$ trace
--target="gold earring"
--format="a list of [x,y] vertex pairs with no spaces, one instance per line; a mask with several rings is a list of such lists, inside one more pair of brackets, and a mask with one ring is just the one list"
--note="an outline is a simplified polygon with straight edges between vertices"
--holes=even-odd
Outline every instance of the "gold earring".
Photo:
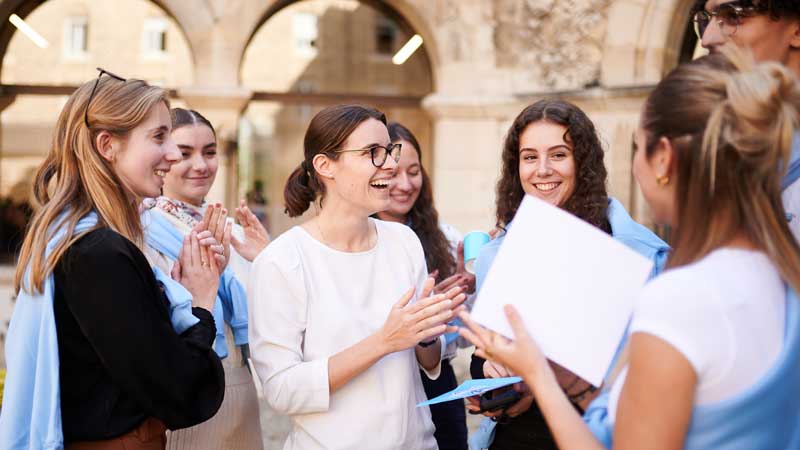
[[661,186],[665,186],[670,183],[670,179],[668,175],[661,175],[656,178],[657,183]]

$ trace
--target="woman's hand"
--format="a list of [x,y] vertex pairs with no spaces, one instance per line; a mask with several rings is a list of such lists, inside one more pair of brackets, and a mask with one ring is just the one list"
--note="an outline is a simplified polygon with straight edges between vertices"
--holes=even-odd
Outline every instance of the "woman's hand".
[[410,305],[410,301],[414,297],[415,288],[410,288],[392,308],[383,326],[379,332],[380,337],[387,354],[414,347],[420,342],[429,341],[445,333],[448,329],[447,324],[455,315],[455,311],[466,298],[459,287],[453,288],[444,294],[430,295],[433,288],[434,279],[428,278],[425,283],[422,294],[423,298]]
[[231,225],[227,221],[227,210],[223,208],[221,204],[218,203],[207,207],[202,220],[193,229],[198,235],[201,245],[208,248],[219,256],[217,261],[221,274],[225,269],[230,259]]
[[201,246],[196,232],[192,231],[185,238],[178,259],[174,265],[171,274],[173,278],[184,286],[192,295],[193,306],[212,311],[216,298],[220,275],[220,271],[217,260],[209,249]]
[[475,275],[467,272],[464,266],[464,257],[463,240],[458,245],[457,249],[456,266],[456,270],[454,274],[437,284],[434,288],[434,293],[443,293],[457,286],[462,288],[463,292],[470,294],[475,291]]
[[[529,409],[533,402],[533,394],[525,383],[517,383],[511,386],[523,396],[518,401],[503,410],[482,412],[483,415],[489,417],[496,417],[504,414],[510,417],[516,417]],[[483,370],[485,378],[503,378],[515,375],[503,366],[492,361],[486,360],[483,365]],[[479,396],[474,396],[467,399],[469,403],[467,409],[474,412],[478,412],[480,408]]]
[[270,242],[270,237],[267,231],[246,204],[245,200],[241,200],[240,207],[236,208],[235,213],[236,217],[244,231],[244,240],[240,241],[233,237],[231,242],[235,250],[248,261],[252,262],[255,258]]
[[514,335],[514,340],[510,340],[499,334],[486,329],[474,322],[468,313],[463,311],[458,315],[467,327],[459,330],[460,335],[472,343],[477,347],[476,355],[488,360],[496,362],[507,368],[512,372],[522,376],[528,384],[544,375],[553,375],[547,359],[527,332],[521,318],[515,308],[507,304],[504,309]]

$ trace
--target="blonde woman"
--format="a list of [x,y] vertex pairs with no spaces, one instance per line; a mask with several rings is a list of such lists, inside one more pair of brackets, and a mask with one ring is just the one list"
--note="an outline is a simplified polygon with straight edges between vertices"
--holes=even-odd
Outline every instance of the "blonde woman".
[[643,287],[630,325],[629,356],[620,375],[596,401],[604,412],[588,419],[590,426],[586,426],[560,388],[542,352],[532,340],[512,307],[506,311],[515,332],[514,342],[485,331],[463,315],[470,327],[461,332],[479,347],[481,354],[521,374],[533,393],[561,450],[602,448],[715,450],[799,448],[800,442],[800,402],[800,263],[800,250],[789,229],[781,200],[781,179],[791,155],[792,137],[800,122],[800,85],[789,70],[775,63],[754,64],[748,57],[731,50],[680,66],[659,83],[645,102],[635,140],[634,174],[658,222],[672,225],[675,233],[667,271]]
[[159,270],[152,269],[142,252],[143,238],[138,206],[143,198],[157,196],[164,183],[163,178],[180,156],[170,137],[171,121],[165,91],[139,80],[127,80],[101,70],[98,80],[85,83],[68,99],[56,124],[52,148],[34,180],[34,192],[38,207],[25,238],[14,283],[19,296],[9,330],[7,346],[8,374],[0,425],[0,449],[164,449],[166,428],[177,429],[200,423],[214,415],[223,399],[224,379],[221,362],[211,347],[216,329],[211,311],[216,295],[221,257],[198,243],[209,235],[194,230],[182,243],[179,268],[171,273],[178,283]]

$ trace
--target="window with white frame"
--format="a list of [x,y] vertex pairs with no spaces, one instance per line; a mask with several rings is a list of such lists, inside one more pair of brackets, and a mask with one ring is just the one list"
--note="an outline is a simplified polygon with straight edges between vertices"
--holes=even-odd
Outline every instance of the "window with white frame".
[[88,21],[87,17],[70,17],[66,19],[64,30],[64,41],[63,51],[65,56],[71,58],[77,58],[86,57],[88,50]]
[[167,49],[167,40],[168,22],[166,18],[162,17],[150,17],[145,20],[143,25],[142,46],[144,56],[149,57],[156,57],[165,56]]
[[307,56],[315,56],[317,52],[318,26],[318,18],[315,14],[306,12],[299,12],[294,15],[293,20],[293,27],[294,45],[295,51],[299,54]]

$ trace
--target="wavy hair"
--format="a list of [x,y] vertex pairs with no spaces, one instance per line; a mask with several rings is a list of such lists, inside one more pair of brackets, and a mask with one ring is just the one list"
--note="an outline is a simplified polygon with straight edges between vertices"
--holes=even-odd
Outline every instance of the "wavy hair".
[[498,227],[505,228],[512,221],[525,194],[519,175],[520,151],[520,136],[530,124],[541,121],[546,121],[566,127],[564,140],[572,146],[576,170],[575,190],[561,207],[565,210],[608,233],[612,232],[607,219],[608,197],[606,188],[607,172],[603,160],[604,152],[593,123],[580,108],[568,102],[560,100],[544,99],[526,107],[515,119],[508,131],[502,151],[502,163],[501,176],[496,187],[496,218]]
[[[456,262],[451,250],[450,244],[439,226],[439,216],[434,204],[430,178],[422,163],[421,149],[415,136],[404,126],[396,122],[389,122],[388,127],[389,136],[392,142],[405,141],[413,145],[420,159],[420,164],[422,183],[419,195],[412,207],[407,214],[407,220],[410,227],[418,237],[424,250],[428,272],[439,271],[439,279],[445,279],[453,274],[456,268]],[[403,147],[403,151],[410,150]]]
[[[22,289],[32,293],[42,292],[44,281],[52,272],[60,259],[69,247],[86,233],[72,235],[77,222],[92,210],[99,216],[96,228],[108,227],[140,246],[144,239],[135,195],[127,190],[109,163],[96,149],[95,140],[100,132],[105,131],[121,139],[126,139],[131,131],[145,120],[154,106],[162,102],[169,109],[166,91],[140,80],[121,81],[111,77],[100,77],[94,96],[89,103],[95,80],[83,84],[69,97],[57,120],[50,151],[38,169],[33,184],[33,205],[36,210],[26,232],[14,279],[15,293]],[[70,238],[61,240],[46,258],[45,251],[48,242],[58,230],[65,227]],[[84,122],[85,111],[88,117],[89,127]],[[30,276],[25,276],[28,269]]]

